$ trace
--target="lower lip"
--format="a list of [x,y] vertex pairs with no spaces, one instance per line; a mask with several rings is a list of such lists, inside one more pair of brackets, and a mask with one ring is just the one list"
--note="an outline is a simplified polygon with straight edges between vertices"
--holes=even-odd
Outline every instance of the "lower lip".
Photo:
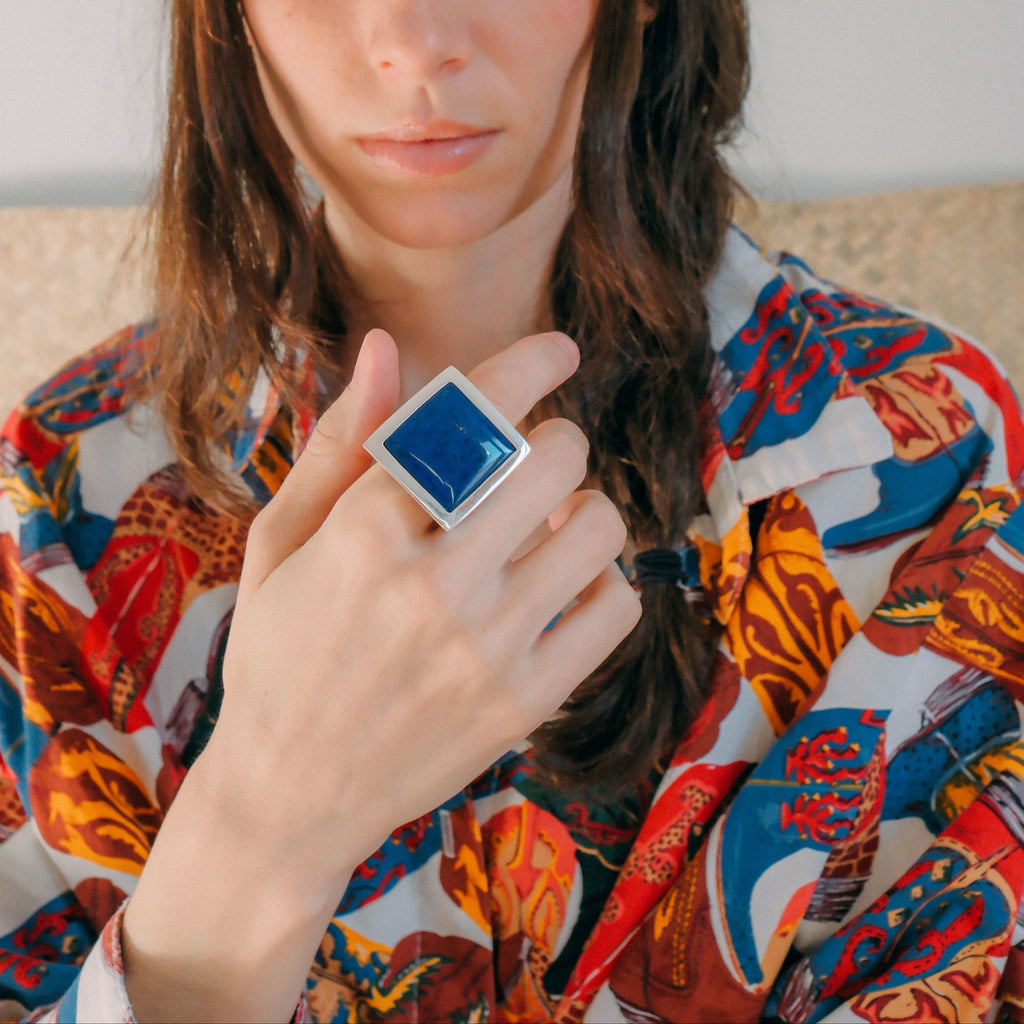
[[401,141],[390,139],[372,138],[359,140],[359,145],[372,161],[379,166],[407,177],[435,177],[454,174],[468,167],[480,157],[495,138],[496,131],[452,138],[417,141]]

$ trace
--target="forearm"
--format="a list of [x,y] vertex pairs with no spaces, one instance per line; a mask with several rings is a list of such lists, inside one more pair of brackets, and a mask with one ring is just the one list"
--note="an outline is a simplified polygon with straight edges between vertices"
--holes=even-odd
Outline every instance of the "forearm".
[[[193,1019],[236,1021],[289,1020],[294,1013],[307,973],[353,865],[342,866],[343,850],[316,880],[303,857],[303,843],[275,833],[272,824],[251,817],[244,828],[244,799],[231,808],[222,806],[225,797],[214,792],[200,758],[175,799],[125,914],[122,933],[126,985],[136,1019],[142,1022]],[[263,794],[267,805],[284,797]]]

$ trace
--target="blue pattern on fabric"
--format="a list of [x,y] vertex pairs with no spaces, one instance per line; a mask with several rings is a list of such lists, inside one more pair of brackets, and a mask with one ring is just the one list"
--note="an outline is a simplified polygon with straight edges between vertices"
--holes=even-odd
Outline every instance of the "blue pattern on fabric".
[[766,758],[757,766],[733,801],[726,816],[721,839],[720,876],[731,881],[723,894],[726,916],[731,926],[737,959],[748,983],[757,983],[763,976],[750,924],[753,888],[773,865],[801,849],[828,851],[851,832],[860,809],[860,798],[868,767],[884,729],[888,711],[869,712],[857,709],[837,708],[810,712],[800,722],[798,742],[775,743]]
[[979,430],[960,439],[935,456],[914,462],[893,458],[874,465],[872,471],[880,485],[879,504],[871,513],[833,526],[823,533],[822,542],[827,549],[854,545],[879,536],[898,533],[923,527],[960,492],[973,465],[991,450],[991,440]]
[[991,750],[997,750],[1014,741],[1020,730],[1017,704],[1002,685],[990,677],[975,676],[965,679],[963,688],[949,691],[946,701],[930,703],[923,708],[919,730],[895,751],[888,766],[886,791],[882,811],[883,821],[918,816],[936,836],[949,824],[954,805],[943,801],[944,791],[954,780],[965,786],[978,782],[972,766]]
[[819,418],[823,409],[834,393],[841,376],[841,367],[835,364],[813,320],[784,280],[776,279],[765,286],[749,319],[721,350],[720,358],[743,383],[734,393],[727,407],[719,412],[719,425],[727,445],[740,445],[746,455],[806,433]]
[[17,999],[26,989],[43,1002],[55,1002],[77,984],[79,961],[96,937],[79,915],[77,900],[69,892],[48,902],[17,928],[0,938],[0,949],[14,951],[14,957],[0,957],[0,998],[7,996]]

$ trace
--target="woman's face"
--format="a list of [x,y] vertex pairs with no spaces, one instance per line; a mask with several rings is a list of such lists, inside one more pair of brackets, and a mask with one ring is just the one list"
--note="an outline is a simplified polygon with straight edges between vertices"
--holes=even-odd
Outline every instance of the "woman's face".
[[330,224],[346,224],[364,239],[367,230],[400,245],[417,248],[459,245],[487,236],[546,196],[567,211],[569,177],[588,65],[590,32],[598,0],[244,0],[243,7],[266,102],[285,141],[323,191]]

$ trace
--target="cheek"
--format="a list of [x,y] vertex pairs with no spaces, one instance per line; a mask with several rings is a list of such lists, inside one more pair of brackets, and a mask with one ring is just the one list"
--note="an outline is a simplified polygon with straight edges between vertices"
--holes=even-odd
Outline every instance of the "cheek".
[[[256,62],[262,91],[270,115],[285,143],[296,159],[312,173],[321,164],[330,165],[334,160],[339,131],[337,112],[348,107],[343,96],[338,96],[338,79],[320,73],[295,75],[284,62],[271,63],[258,57]],[[324,173],[322,167],[314,176],[318,177]]]
[[284,136],[290,143],[294,135],[309,137],[331,131],[332,116],[343,107],[351,87],[341,72],[353,66],[352,55],[345,52],[347,39],[344,33],[339,33],[334,22],[316,14],[321,6],[310,2],[309,9],[297,10],[301,5],[260,0],[247,6],[252,12],[248,19],[253,41],[252,49],[262,89],[269,111]]
[[582,96],[589,54],[590,37],[595,9],[594,0],[547,0],[541,11],[518,24],[519,31],[513,41],[509,32],[504,35],[505,63],[516,80],[521,96],[529,99],[540,120],[542,112],[572,106],[578,95]]

